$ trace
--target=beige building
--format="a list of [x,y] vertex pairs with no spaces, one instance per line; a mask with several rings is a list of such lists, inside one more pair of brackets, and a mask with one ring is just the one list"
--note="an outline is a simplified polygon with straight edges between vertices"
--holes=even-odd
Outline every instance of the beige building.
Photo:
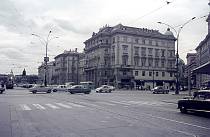
[[[55,63],[53,60],[52,62],[48,62],[47,65],[47,69],[46,74],[47,84],[51,85],[55,83],[54,81],[55,67]],[[38,71],[39,83],[43,83],[42,84],[44,83],[45,75],[45,64],[43,63],[38,67]]]
[[[196,74],[196,87],[199,88],[206,87],[206,86],[210,87],[210,13],[206,21],[208,22],[208,33],[204,39],[204,40],[200,42],[200,43],[196,49],[197,55],[196,60],[197,68],[194,69],[194,73]],[[209,5],[210,7],[210,3],[209,1]]]
[[74,82],[75,84],[79,83],[79,60],[81,53],[77,52],[77,49],[68,51],[64,51],[64,53],[58,55],[54,58],[55,60],[55,69],[54,80],[56,84],[64,84],[68,82]]
[[168,29],[165,34],[162,34],[156,30],[151,30],[143,28],[137,28],[125,26],[119,24],[113,27],[106,26],[100,29],[98,33],[93,33],[92,37],[85,41],[85,57],[86,61],[84,70],[86,76],[86,80],[94,82],[96,86],[104,84],[111,84],[116,86],[120,88],[130,86],[128,87],[138,86],[142,88],[152,88],[155,86],[162,85],[167,88],[174,87],[175,79],[175,71],[176,73],[175,64],[175,38],[170,30]]

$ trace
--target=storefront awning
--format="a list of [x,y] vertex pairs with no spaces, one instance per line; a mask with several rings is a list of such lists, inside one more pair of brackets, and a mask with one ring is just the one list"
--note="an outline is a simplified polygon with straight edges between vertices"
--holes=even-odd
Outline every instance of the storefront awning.
[[210,76],[210,61],[208,61],[208,62],[194,69],[193,68],[193,73],[205,74],[209,74]]

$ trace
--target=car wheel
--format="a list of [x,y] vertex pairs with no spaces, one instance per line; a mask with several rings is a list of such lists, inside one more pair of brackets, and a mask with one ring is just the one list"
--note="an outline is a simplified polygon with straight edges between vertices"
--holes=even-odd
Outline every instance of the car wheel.
[[109,90],[109,93],[111,93],[111,90]]
[[1,94],[4,92],[2,91],[0,93]]
[[72,94],[74,94],[74,92],[69,92]]
[[183,113],[187,113],[187,109],[183,106],[180,107],[180,112]]
[[33,94],[36,94],[36,91],[32,91]]
[[84,94],[90,94],[90,92],[84,92]]
[[98,91],[95,92],[98,93]]
[[53,92],[57,92],[56,88],[55,90],[54,88]]

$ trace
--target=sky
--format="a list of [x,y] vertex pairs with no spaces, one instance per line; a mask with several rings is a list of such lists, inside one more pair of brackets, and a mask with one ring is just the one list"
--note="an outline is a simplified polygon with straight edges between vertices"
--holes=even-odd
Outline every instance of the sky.
[[[120,23],[127,26],[159,30],[160,33],[165,33],[167,26],[156,23],[159,22],[163,22],[170,25],[178,30],[180,25],[181,25],[195,16],[196,18],[185,26],[180,33],[179,42],[179,50],[180,58],[186,61],[186,54],[189,52],[196,52],[194,50],[205,37],[207,33],[208,28],[205,15],[209,14],[208,0],[168,0],[169,4],[164,0],[0,0],[0,74],[8,74],[12,70],[15,75],[21,74],[25,67],[27,74],[38,74],[38,67],[41,63],[45,54],[45,45],[42,39],[46,39],[50,30],[51,32],[49,38],[48,52],[51,62],[55,56],[64,52],[64,50],[68,50],[78,48],[78,52],[82,52],[85,46],[83,42],[91,37],[93,32],[98,32],[98,29],[106,25],[114,26]],[[41,37],[40,38],[32,35],[30,34],[35,34]]]

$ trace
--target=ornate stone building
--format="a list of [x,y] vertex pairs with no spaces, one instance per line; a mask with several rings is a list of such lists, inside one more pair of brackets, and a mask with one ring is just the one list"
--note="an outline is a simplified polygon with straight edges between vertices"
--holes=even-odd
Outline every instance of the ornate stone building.
[[77,50],[76,48],[74,52],[73,50],[68,51],[64,51],[64,53],[60,54],[55,57],[55,69],[54,80],[56,84],[64,84],[68,82],[75,82],[73,83],[78,84],[79,82],[79,60],[81,53],[77,52]]
[[[197,66],[194,70],[193,72],[196,74],[196,87],[199,88],[206,87],[206,86],[210,87],[210,14],[209,14],[207,19],[206,20],[208,24],[208,33],[204,39],[204,40],[200,42],[200,43],[196,48],[197,55],[196,58],[196,62]],[[210,6],[210,1],[209,4],[208,2],[209,6]]]
[[105,84],[109,84],[114,85],[118,87],[128,87],[138,86],[142,88],[152,88],[155,86],[162,85],[168,88],[174,86],[175,82],[175,71],[176,73],[175,64],[175,38],[172,32],[168,29],[165,34],[161,34],[158,30],[151,30],[143,28],[137,28],[125,26],[119,24],[113,27],[106,26],[100,29],[98,33],[93,33],[91,38],[85,41],[85,50],[84,48],[86,62],[84,68],[86,80],[95,82],[96,87]]

